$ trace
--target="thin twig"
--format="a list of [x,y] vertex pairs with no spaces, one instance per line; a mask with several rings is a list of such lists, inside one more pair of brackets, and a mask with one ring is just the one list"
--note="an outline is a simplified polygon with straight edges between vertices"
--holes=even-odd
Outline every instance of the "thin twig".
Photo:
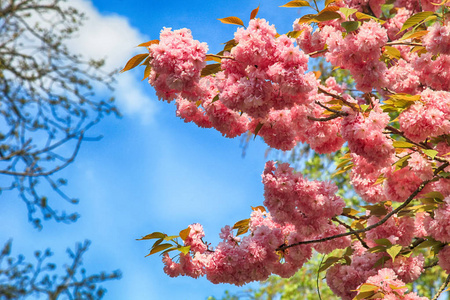
[[228,59],[235,60],[235,58],[231,56],[223,56],[215,54],[207,54],[207,56],[215,57],[221,59]]
[[[352,230],[351,226],[343,222],[338,219],[336,218],[338,217],[333,217],[332,220],[337,222],[341,225],[348,229],[348,230]],[[355,234],[355,237],[360,241],[364,248],[368,249],[370,248],[366,243],[359,235],[360,234]]]
[[426,266],[424,266],[424,269],[428,269],[438,265],[438,261],[436,261]]
[[309,120],[323,122],[328,121],[334,119],[335,119],[342,116],[341,114],[336,114],[332,115],[328,116],[330,117],[318,118],[317,118],[310,116],[307,117]]
[[328,107],[320,102],[318,101],[316,101],[314,102],[323,108],[329,111],[337,114],[341,114],[345,116],[349,115],[348,114],[348,113],[333,109],[329,107]]
[[393,45],[398,45],[415,46],[424,46],[420,43],[406,42],[389,42],[385,44],[390,46]]
[[359,112],[358,108],[355,105],[355,104],[349,102],[344,98],[342,96],[331,93],[319,86],[318,89],[320,92],[325,94],[336,99],[341,101],[345,104],[351,108],[352,108],[353,111],[358,112]]
[[442,285],[436,294],[432,299],[433,300],[437,300],[438,298],[441,294],[446,288],[450,281],[450,275],[448,275],[445,282]]
[[329,50],[327,49],[322,49],[324,50],[320,50],[308,53],[307,55],[310,56],[316,55],[322,53],[326,52]]
[[323,255],[320,263],[319,266],[317,273],[316,282],[316,287],[319,298],[319,300],[322,300],[319,286],[319,276],[320,272],[319,271],[322,265],[323,261],[325,257],[325,255]]

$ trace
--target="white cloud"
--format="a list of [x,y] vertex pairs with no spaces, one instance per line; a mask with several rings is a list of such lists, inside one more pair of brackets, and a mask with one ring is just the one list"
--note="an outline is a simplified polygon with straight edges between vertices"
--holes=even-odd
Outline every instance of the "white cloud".
[[[150,39],[131,26],[125,17],[118,15],[103,15],[92,5],[91,1],[81,0],[71,0],[70,5],[85,13],[88,19],[80,29],[77,38],[70,41],[69,45],[74,52],[82,54],[85,57],[99,59],[106,58],[106,70],[111,71],[117,69],[122,68],[129,59],[139,51],[142,53],[143,48],[139,49],[135,48],[135,46]],[[126,72],[117,76],[117,81],[115,85],[115,92],[116,102],[121,112],[126,115],[139,116],[144,123],[150,122],[156,109],[153,100],[146,93],[144,89],[145,82],[141,82],[140,78],[135,77],[137,72]]]

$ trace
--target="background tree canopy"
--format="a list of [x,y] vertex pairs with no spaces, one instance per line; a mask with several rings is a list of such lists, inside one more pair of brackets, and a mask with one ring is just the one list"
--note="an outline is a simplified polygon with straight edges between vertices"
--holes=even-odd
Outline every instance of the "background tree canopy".
[[[64,209],[56,210],[53,203],[63,200],[75,205],[79,200],[70,197],[60,188],[68,182],[58,176],[58,172],[74,162],[83,141],[96,141],[101,137],[90,137],[87,131],[109,113],[118,114],[112,98],[106,101],[96,99],[93,92],[94,86],[100,84],[112,89],[113,76],[102,69],[105,61],[88,59],[70,50],[66,43],[74,37],[85,19],[84,14],[61,0],[44,1],[40,0],[0,1],[0,192],[12,191],[17,193],[26,205],[29,220],[38,230],[43,228],[42,220],[52,219],[66,223],[74,222],[79,217],[77,213],[66,214]],[[82,256],[88,250],[89,240],[77,245],[74,251],[67,249],[71,263],[65,267],[64,274],[60,275],[55,271],[56,265],[47,261],[52,254],[49,249],[35,252],[35,262],[27,261],[22,255],[15,259],[11,255],[12,240],[5,244],[0,254],[0,299],[21,299],[44,296],[50,299],[101,299],[106,290],[97,284],[108,280],[121,278],[121,271],[88,275],[82,266]],[[42,192],[41,183],[46,184],[57,193],[52,197]]]
[[0,98],[2,99],[0,107],[0,171],[1,181],[0,192],[6,190],[16,190],[26,205],[28,212],[28,219],[38,228],[42,227],[42,219],[53,219],[57,221],[72,222],[79,216],[75,213],[66,214],[64,210],[59,211],[53,208],[53,204],[57,197],[50,198],[40,192],[39,183],[46,183],[59,194],[59,198],[73,204],[79,201],[65,194],[61,187],[67,184],[65,179],[59,178],[57,173],[74,161],[80,148],[82,141],[100,139],[89,135],[88,130],[102,119],[104,115],[117,112],[112,99],[106,101],[95,99],[92,88],[99,84],[112,88],[113,77],[102,69],[104,60],[92,60],[70,50],[66,42],[74,37],[85,19],[84,14],[61,0],[46,1],[10,0],[0,2]]

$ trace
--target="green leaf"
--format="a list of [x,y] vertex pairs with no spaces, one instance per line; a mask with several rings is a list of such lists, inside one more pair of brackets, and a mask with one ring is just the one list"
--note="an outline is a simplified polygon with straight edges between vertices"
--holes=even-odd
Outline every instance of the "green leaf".
[[262,212],[266,212],[266,210],[264,206],[259,206],[255,207],[251,206],[251,209],[254,211],[258,211],[258,210]]
[[369,252],[374,253],[378,253],[386,251],[386,246],[385,246],[379,245],[381,246],[376,246],[369,249],[368,250]]
[[359,27],[361,24],[361,22],[357,21],[344,21],[346,22],[342,22],[341,25],[348,33],[351,32],[356,31]]
[[222,59],[221,58],[214,55],[208,54],[207,53],[205,61],[215,61],[219,63],[220,63]]
[[401,252],[402,248],[402,246],[397,244],[396,245],[392,245],[392,246],[388,248],[386,252],[389,254],[392,259],[393,263],[394,262],[397,255]]
[[309,23],[313,22],[316,15],[312,14],[308,14],[303,16],[299,19],[298,24]]
[[381,174],[374,183],[373,185],[377,185],[382,183],[388,178],[384,177],[384,174],[383,174]]
[[421,243],[417,246],[416,245],[415,249],[421,249],[433,247],[438,245],[442,243],[441,242],[433,240],[432,238]]
[[355,15],[358,19],[363,20],[368,19],[372,19],[381,24],[383,24],[387,21],[382,20],[370,15],[359,12],[356,12]]
[[377,291],[381,288],[380,287],[372,284],[366,283],[362,285],[358,290],[361,292]]
[[212,99],[211,103],[213,103],[219,100],[219,95],[217,95]]
[[237,45],[237,42],[233,39],[231,40],[230,40],[226,42],[224,47],[224,51],[231,51],[231,49]]
[[375,268],[379,266],[384,266],[384,264],[389,258],[386,256],[384,256],[382,257],[376,261],[376,262],[373,266],[373,268]]
[[396,48],[390,46],[386,46],[384,47],[385,49],[384,54],[391,58],[392,59],[399,59],[401,58],[401,54],[399,50]]
[[414,146],[414,144],[404,141],[393,141],[393,146],[396,148],[410,148]]
[[293,0],[295,1],[291,1],[279,7],[299,7],[310,6],[308,2],[309,1],[297,0]]
[[154,40],[153,40],[143,43],[139,44],[138,47],[148,47],[154,44],[159,44],[160,41],[156,39]]
[[263,127],[264,123],[259,122],[255,129],[254,136],[255,134],[254,139],[255,139],[258,133],[261,129]]
[[167,244],[162,244],[158,245],[155,247],[153,247],[149,254],[144,257],[146,257],[159,252],[167,249],[172,247],[174,245],[170,244],[166,243]]
[[236,235],[240,235],[246,233],[248,231],[249,227],[249,225],[250,219],[245,219],[240,221],[239,221],[234,224],[233,229],[238,229],[238,231]]
[[188,237],[191,230],[191,227],[187,227],[186,229],[180,231],[179,235],[182,240],[185,241],[187,237]]
[[319,269],[318,272],[321,272],[326,270],[341,259],[340,257],[332,256],[330,257],[328,257],[326,261],[322,263],[322,264]]
[[256,9],[252,10],[251,14],[250,15],[250,20],[254,19],[257,15],[259,10],[259,5]]
[[435,158],[435,157],[438,153],[438,151],[431,149],[424,149],[423,151],[425,154],[433,159]]
[[409,39],[419,38],[427,34],[428,32],[427,30],[415,31],[414,30],[412,31],[407,32],[398,40],[400,41],[404,40]]
[[342,16],[338,13],[334,11],[323,11],[314,17],[314,20],[321,22],[327,21],[335,19],[340,19],[341,17]]
[[151,72],[151,68],[150,64],[147,64],[144,71],[144,76],[142,80],[140,81],[142,81],[148,78],[149,77]]
[[376,216],[383,216],[387,214],[388,212],[388,211],[384,205],[385,204],[380,203],[380,204],[373,205],[369,205],[363,206],[362,207],[367,209],[370,210],[370,214]]
[[184,246],[176,248],[178,250],[184,254],[185,254],[185,255],[189,253],[190,249],[191,246]]
[[172,236],[168,236],[164,238],[164,240],[169,241],[179,237],[180,236],[174,236],[176,235]]
[[443,178],[450,178],[450,172],[440,172],[439,175]]
[[340,169],[349,164],[350,162],[351,164],[351,160],[349,159],[350,160],[345,160],[340,163],[336,166],[336,170]]
[[161,238],[157,240],[152,246],[152,248],[153,248],[160,244],[164,241],[164,238]]
[[343,214],[353,216],[355,216],[360,212],[352,208],[347,207],[343,209]]
[[221,64],[219,63],[215,64],[211,64],[207,65],[202,69],[201,74],[202,77],[208,76],[219,72],[220,70],[221,72]]
[[249,225],[250,219],[248,219],[250,218],[239,221],[234,224],[233,229],[237,229],[241,227],[244,227]]
[[377,243],[379,245],[387,246],[391,246],[392,244],[388,239],[384,238],[380,239],[378,239],[374,240],[376,244]]
[[430,192],[422,196],[425,198],[430,198],[442,200],[444,199],[444,195],[443,197],[442,193],[436,191]]
[[398,94],[391,95],[390,98],[391,100],[400,101],[400,100],[414,102],[418,101],[422,98],[421,97],[420,95],[413,95],[402,93],[396,93]]
[[421,46],[416,46],[412,48],[410,52],[411,53],[417,52],[420,55],[426,53],[427,53],[427,51],[425,47]]
[[240,227],[237,232],[236,235],[237,236],[244,234],[247,232],[248,232],[249,228],[248,226],[244,227]]
[[375,293],[373,291],[369,291],[367,292],[362,292],[357,294],[352,300],[358,300],[367,299],[374,295]]
[[343,13],[344,13],[345,17],[348,19],[350,15],[351,15],[356,12],[357,12],[357,9],[351,9],[346,7],[342,7],[338,9]]
[[364,221],[360,220],[356,220],[352,222],[351,227],[351,228],[356,229],[358,230],[363,229],[365,228],[363,224]]
[[244,26],[245,28],[243,21],[239,18],[234,16],[230,16],[225,18],[219,19],[218,20],[225,24],[230,24]]
[[172,247],[174,248],[170,248],[160,253],[161,256],[163,256],[167,253],[168,253],[177,249],[178,248]]
[[396,170],[399,169],[401,169],[407,166],[407,161],[410,157],[410,154],[409,154],[407,155],[406,155],[393,164],[396,168]]
[[385,294],[381,293],[382,292],[378,292],[376,293],[369,298],[367,299],[383,299]]
[[448,1],[449,0],[444,0],[440,3],[436,3],[430,2],[431,4],[437,6],[441,6],[447,3]]
[[130,59],[126,64],[124,68],[120,71],[121,73],[132,69],[136,67],[137,66],[149,56],[149,54],[138,54]]
[[428,11],[423,11],[425,12],[420,12],[414,15],[407,19],[400,30],[400,32],[418,24],[423,21],[430,16],[434,14],[434,12]]
[[159,232],[154,232],[145,236],[140,239],[136,239],[139,240],[157,239],[161,239],[160,238],[164,239],[167,235],[163,233]]
[[286,36],[288,36],[290,38],[298,38],[301,34],[304,31],[302,30],[300,31],[291,31],[286,34]]

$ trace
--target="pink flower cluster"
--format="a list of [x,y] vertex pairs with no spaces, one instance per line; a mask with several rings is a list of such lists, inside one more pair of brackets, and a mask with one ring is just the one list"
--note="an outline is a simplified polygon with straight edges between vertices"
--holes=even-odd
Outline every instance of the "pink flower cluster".
[[389,122],[390,118],[388,114],[382,111],[378,105],[375,106],[368,115],[360,113],[354,113],[353,111],[349,111],[349,115],[343,118],[342,125],[342,137],[346,140],[351,151],[363,157],[374,164],[380,166],[388,166],[392,161],[392,157],[394,153],[394,148],[391,140],[384,135],[382,131]]
[[214,250],[208,249],[201,239],[204,235],[203,230],[199,224],[191,225],[191,232],[185,242],[185,246],[191,246],[190,253],[186,254],[180,254],[179,262],[175,262],[166,254],[163,259],[165,265],[164,270],[169,276],[190,276],[195,278],[205,275],[210,282],[217,283],[229,283],[240,285],[257,280],[266,280],[272,273],[287,277],[292,276],[311,256],[311,246],[307,245],[293,248],[282,253],[283,261],[281,261],[276,249],[286,242],[292,243],[297,242],[299,238],[292,225],[281,226],[273,221],[269,213],[254,211],[251,216],[249,225],[251,233],[243,238],[235,237],[229,225],[222,229],[220,236],[222,240]]
[[[264,204],[272,214],[275,221],[281,224],[293,224],[300,235],[304,238],[313,239],[319,236],[323,237],[329,232],[330,236],[338,232],[341,233],[343,229],[339,229],[329,220],[335,216],[341,214],[345,204],[341,198],[336,195],[337,187],[331,183],[316,181],[309,181],[303,177],[300,173],[294,173],[294,170],[287,164],[280,164],[276,167],[274,162],[268,161],[263,174],[264,192],[265,199]],[[347,237],[333,240],[333,246],[327,248],[344,248],[350,245],[350,241]]]
[[351,183],[355,190],[361,197],[363,200],[372,203],[376,203],[389,200],[384,193],[384,189],[382,184],[375,184],[379,177],[387,171],[387,169],[378,167],[368,162],[365,158],[360,156],[356,154],[352,154],[353,167],[351,171],[350,177]]
[[443,270],[445,270],[449,275],[450,273],[450,247],[449,245],[445,245],[444,248],[440,250],[437,256],[439,260],[439,264]]
[[292,40],[285,36],[276,37],[275,28],[262,19],[252,19],[247,29],[239,28],[235,34],[236,45],[229,54],[233,58],[222,61],[222,72],[216,75],[217,83],[220,93],[220,99],[228,108],[238,111],[243,111],[253,118],[264,118],[271,109],[279,110],[291,107],[295,104],[311,103],[308,93],[316,89],[317,84],[313,73],[304,74],[307,70],[308,57],[297,47],[293,45]]
[[[367,243],[371,248],[376,246],[375,240],[382,239],[387,239],[393,244],[398,244],[404,246],[408,246],[411,242],[414,236],[415,226],[414,219],[409,217],[402,217],[392,216],[388,221],[381,225],[371,230],[366,233]],[[367,220],[367,226],[370,226],[380,221],[380,217],[372,216]]]
[[450,243],[450,225],[449,221],[450,215],[450,195],[444,199],[444,201],[434,212],[434,218],[429,217],[425,218],[424,223],[426,230],[433,238],[440,241],[444,243]]
[[[262,126],[258,133],[270,147],[282,150],[291,150],[299,142],[305,142],[309,144],[312,149],[318,153],[330,153],[339,150],[345,142],[341,135],[341,122],[338,118],[326,121],[312,121],[309,117],[321,118],[326,117],[326,109],[317,105],[296,105],[289,110],[288,109],[280,110],[271,110],[265,119],[254,119],[249,126],[254,133],[258,125]],[[323,94],[311,93],[311,97],[322,103],[329,102],[332,98]]]
[[391,90],[397,93],[416,94],[419,90],[420,82],[419,75],[413,67],[414,66],[403,59],[400,59],[395,65],[388,69],[385,75],[387,80],[387,87]]
[[183,29],[172,31],[171,28],[164,28],[160,35],[160,42],[149,47],[150,57],[151,55],[150,65],[152,69],[149,79],[149,83],[154,87],[157,93],[158,97],[169,101],[174,99],[177,93],[182,91],[188,94],[195,88],[200,76],[201,71],[206,64],[205,60],[208,48],[206,44],[193,40],[191,31],[187,29]]
[[177,116],[185,120],[185,122],[193,122],[200,127],[208,128],[213,127],[220,132],[226,137],[233,138],[242,134],[248,130],[249,120],[246,115],[242,115],[235,111],[229,109],[219,100],[214,100],[214,97],[217,95],[218,91],[211,76],[208,76],[201,79],[197,87],[199,98],[196,102],[192,102],[180,96],[176,99],[177,107]]
[[366,284],[378,287],[377,292],[385,296],[379,296],[383,298],[370,298],[379,300],[383,299],[388,300],[429,300],[425,297],[420,297],[415,293],[406,293],[407,289],[403,281],[399,280],[395,272],[391,269],[387,268],[384,268],[379,270],[377,274],[368,278]]
[[431,136],[438,136],[450,132],[450,93],[442,91],[434,91],[430,89],[427,89],[421,93],[421,98],[420,102],[416,102],[400,114],[399,119],[400,127],[408,138],[416,142],[420,142]]
[[[351,264],[336,264],[329,268],[326,275],[327,283],[331,290],[338,296],[345,300],[352,300],[357,294],[357,288],[363,284],[368,283],[384,288],[384,281],[380,281],[378,275],[385,272],[382,268],[389,269],[390,276],[399,283],[401,282],[400,286],[404,286],[403,282],[408,283],[417,280],[424,270],[424,259],[422,255],[409,257],[397,256],[394,262],[381,253],[373,253],[369,252],[359,243],[353,244],[354,252],[351,257]],[[384,264],[376,264],[381,260],[385,260]],[[389,285],[385,291],[389,292]]]
[[[408,198],[419,186],[423,181],[432,179],[433,174],[433,170],[431,165],[427,158],[423,155],[417,152],[405,153],[398,155],[401,158],[407,156],[407,166],[398,170],[393,166],[389,165],[394,162],[391,160],[388,166],[384,167],[374,163],[369,163],[368,160],[355,154],[352,154],[353,167],[351,171],[350,178],[352,184],[356,192],[367,202],[376,203],[389,200],[393,201],[402,202]],[[430,190],[427,186],[419,195],[424,194]],[[383,182],[376,183],[378,179],[386,178]]]
[[450,55],[442,54],[435,58],[431,53],[427,53],[420,56],[415,56],[410,60],[419,77],[421,84],[436,90],[450,91],[450,72],[448,72],[450,65]]
[[426,47],[427,51],[434,55],[441,54],[450,54],[450,25],[442,26],[438,21],[434,25],[428,28],[429,33],[423,38],[423,45]]
[[346,7],[356,9],[361,12],[366,13],[370,11],[371,10],[377,18],[381,16],[381,5],[385,4],[384,0],[344,0]]
[[326,41],[328,47],[328,51],[325,56],[327,60],[333,65],[349,70],[356,82],[357,89],[364,92],[369,92],[373,89],[380,89],[387,84],[384,74],[387,70],[386,65],[379,60],[381,53],[381,49],[386,43],[388,39],[386,29],[382,28],[376,21],[370,21],[362,24],[359,29],[357,34],[347,34],[343,39],[341,30],[330,33]]

